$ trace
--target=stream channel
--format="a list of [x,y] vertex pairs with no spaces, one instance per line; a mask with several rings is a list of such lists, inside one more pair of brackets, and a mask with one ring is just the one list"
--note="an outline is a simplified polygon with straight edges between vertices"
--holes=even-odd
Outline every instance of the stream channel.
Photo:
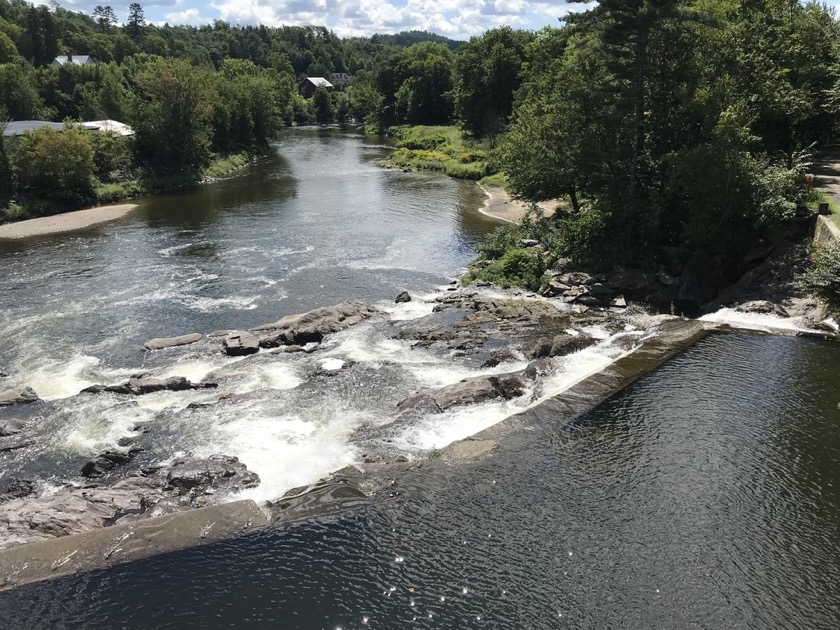
[[[393,491],[347,512],[265,530],[254,535],[0,593],[0,628],[655,628],[832,628],[840,625],[840,383],[837,344],[792,338],[719,333],[710,335],[569,425],[541,418],[490,458],[452,470],[438,465],[404,477]],[[261,484],[240,497],[268,501],[354,461],[372,447],[418,459],[529,407],[532,397],[468,406],[389,429],[395,403],[410,392],[488,371],[460,357],[414,349],[393,335],[394,324],[431,313],[433,296],[469,261],[481,236],[497,224],[477,212],[484,196],[474,184],[435,176],[382,170],[373,165],[388,149],[350,129],[295,129],[283,134],[275,155],[236,177],[188,193],[147,201],[125,220],[76,233],[20,243],[0,243],[0,365],[8,374],[2,386],[31,386],[49,405],[37,446],[2,454],[0,476],[40,478],[45,487],[78,479],[84,461],[140,434],[145,457],[164,463],[184,454],[203,456],[218,452],[235,455],[260,476]],[[216,340],[150,354],[139,349],[148,338],[251,326],[346,299],[367,300],[387,310],[385,321],[363,323],[332,337],[318,353],[236,359],[221,354]],[[114,396],[74,396],[88,384],[118,382],[140,371],[218,381],[225,390],[248,395],[234,416],[211,405],[188,407],[219,396],[205,391],[152,393],[130,403]],[[599,344],[570,356],[545,392],[558,391],[625,352],[616,335],[592,326]],[[527,362],[513,357],[495,370],[522,369]],[[392,298],[406,288],[416,300],[396,306]]]

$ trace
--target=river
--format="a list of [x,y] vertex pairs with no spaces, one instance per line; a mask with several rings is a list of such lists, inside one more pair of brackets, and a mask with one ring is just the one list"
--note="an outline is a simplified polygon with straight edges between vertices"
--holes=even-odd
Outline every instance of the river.
[[[503,454],[452,473],[442,466],[416,476],[364,508],[236,540],[0,594],[0,628],[118,627],[463,628],[837,627],[840,616],[840,557],[836,543],[840,535],[837,347],[820,341],[718,333],[704,340],[569,426],[543,420],[507,445]],[[288,130],[277,145],[277,153],[240,175],[187,193],[146,200],[138,211],[117,222],[71,234],[0,245],[0,368],[9,373],[0,386],[32,386],[43,399],[36,446],[1,454],[2,478],[39,478],[44,493],[60,483],[79,483],[82,463],[103,450],[140,443],[145,462],[165,463],[185,454],[236,454],[263,482],[242,496],[265,501],[357,460],[372,447],[418,459],[529,407],[532,397],[473,405],[391,429],[395,401],[421,387],[436,387],[487,371],[459,356],[415,349],[394,334],[397,324],[432,312],[432,299],[470,259],[481,236],[498,224],[477,212],[484,196],[474,184],[431,175],[382,170],[373,165],[388,149],[350,128]],[[244,360],[224,356],[215,340],[148,354],[140,346],[151,337],[253,326],[344,299],[371,300],[388,316],[336,334],[316,354],[260,355]],[[139,371],[217,381],[225,391],[247,395],[238,406],[202,405],[218,398],[216,391],[168,392],[127,401],[117,395],[74,396],[85,385],[118,382]],[[567,358],[547,394],[603,367],[626,350],[613,333],[591,327],[598,345]],[[499,372],[525,367],[524,356],[498,365]],[[406,288],[416,299],[396,306],[392,298]]]

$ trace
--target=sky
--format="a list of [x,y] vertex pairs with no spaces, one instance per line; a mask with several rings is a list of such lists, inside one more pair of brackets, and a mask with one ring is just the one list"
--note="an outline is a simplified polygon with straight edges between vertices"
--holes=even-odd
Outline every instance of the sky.
[[[147,21],[157,23],[200,25],[220,19],[235,25],[324,25],[341,37],[369,36],[375,33],[394,33],[407,30],[425,30],[456,39],[466,40],[491,28],[504,25],[535,30],[547,25],[558,25],[558,19],[569,12],[582,10],[584,5],[548,0],[207,0],[140,0]],[[59,4],[66,9],[91,13],[96,5],[110,5],[121,22],[125,20],[131,0],[59,0]],[[36,0],[35,4],[47,4],[48,0]]]

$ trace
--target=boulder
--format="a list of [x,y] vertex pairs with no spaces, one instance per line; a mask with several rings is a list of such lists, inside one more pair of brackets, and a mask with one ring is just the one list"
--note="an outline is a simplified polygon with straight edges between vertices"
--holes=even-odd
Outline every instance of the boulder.
[[398,403],[397,409],[401,412],[411,409],[421,408],[431,412],[442,411],[454,406],[482,402],[500,397],[508,400],[523,394],[525,385],[522,373],[509,373],[468,378],[436,390],[424,389]]
[[233,492],[257,486],[260,482],[258,475],[248,470],[246,466],[235,457],[219,454],[215,454],[205,459],[196,459],[192,458],[178,460],[172,466],[167,475],[167,483],[180,494],[193,493],[206,493],[212,488],[220,488]]
[[402,291],[395,299],[395,303],[404,303],[412,301],[410,294],[406,291]]
[[276,322],[258,327],[254,330],[272,330],[276,331],[259,342],[261,347],[276,347],[282,345],[303,345],[314,342],[320,342],[328,334],[338,332],[363,321],[373,316],[378,312],[376,308],[368,304],[357,302],[343,302],[335,306],[318,308],[308,312],[284,317]]
[[245,331],[236,331],[226,336],[222,342],[222,346],[225,353],[230,356],[244,356],[257,353],[259,350],[259,341],[256,336],[249,332]]
[[569,285],[561,282],[555,278],[548,281],[546,288],[543,291],[543,295],[550,297],[558,296],[571,289]]
[[623,308],[627,308],[627,302],[623,295],[621,295],[611,300],[608,304],[612,307]]
[[146,342],[143,347],[146,350],[150,351],[191,344],[201,340],[202,336],[200,333],[193,333],[184,335],[167,338],[158,338],[152,339]]
[[589,285],[595,283],[595,278],[585,272],[575,271],[565,273],[561,274],[555,278],[560,283],[572,286],[577,285]]
[[10,389],[0,392],[0,406],[31,403],[40,400],[35,391],[28,387],[25,387],[21,389]]
[[99,477],[111,471],[117,467],[127,464],[143,450],[138,448],[134,448],[126,452],[119,452],[107,451],[99,455],[85,464],[81,471],[81,475],[88,478],[95,477]]
[[784,318],[788,318],[789,314],[782,306],[766,300],[755,300],[737,306],[735,310],[738,312],[746,313],[769,314]]
[[603,306],[603,302],[599,299],[591,295],[581,295],[576,298],[575,302],[589,307],[598,307]]
[[528,352],[528,356],[533,359],[537,359],[551,357],[561,357],[579,351],[597,343],[596,339],[585,333],[581,333],[574,335],[569,333],[556,336],[552,339],[542,338],[537,341]]

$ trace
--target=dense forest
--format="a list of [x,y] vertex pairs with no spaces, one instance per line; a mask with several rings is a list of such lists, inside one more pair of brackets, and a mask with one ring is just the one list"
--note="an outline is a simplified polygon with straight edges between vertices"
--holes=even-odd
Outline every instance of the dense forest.
[[[6,119],[91,120],[111,118],[129,123],[137,132],[131,139],[39,131],[0,145],[0,203],[9,207],[6,215],[40,213],[151,188],[170,178],[196,178],[218,157],[259,155],[284,125],[363,120],[370,132],[390,133],[399,139],[397,155],[465,177],[496,176],[513,194],[529,201],[560,199],[562,210],[553,218],[502,231],[482,252],[506,278],[536,290],[546,269],[563,256],[589,266],[611,268],[616,265],[694,267],[722,281],[738,269],[745,250],[772,236],[804,208],[808,160],[816,149],[835,141],[840,103],[840,31],[832,10],[819,3],[790,0],[607,0],[537,32],[500,27],[463,43],[420,32],[341,39],[323,27],[235,27],[223,22],[197,27],[147,24],[140,4],[132,4],[126,24],[118,24],[111,7],[97,7],[91,15],[14,0],[0,0],[0,106]],[[320,87],[309,100],[297,95],[298,80],[333,73],[352,74],[352,85],[329,92]],[[94,65],[52,67],[55,56],[89,54]],[[544,244],[540,256],[516,247],[525,230]],[[439,126],[416,133],[408,125]]]
[[[323,27],[234,27],[220,21],[206,27],[158,26],[146,22],[141,4],[132,4],[125,24],[118,24],[112,7],[98,5],[91,15],[64,9],[55,3],[50,7],[32,5],[20,0],[0,0],[0,121],[43,120],[66,123],[112,119],[129,124],[136,133],[132,138],[74,130],[60,132],[44,128],[22,136],[0,139],[0,204],[7,220],[41,215],[190,183],[244,163],[265,151],[282,126],[361,119],[378,108],[377,83],[382,68],[392,64],[409,73],[415,58],[439,51],[447,61],[440,69],[446,80],[431,90],[437,100],[452,99],[439,91],[451,87],[450,53],[459,43],[430,33],[414,32],[342,40]],[[355,89],[318,90],[312,99],[299,96],[297,83],[306,76],[328,77],[333,73],[346,73],[358,80]],[[89,56],[95,63],[53,65],[58,55]],[[428,84],[414,87],[411,120]],[[410,120],[393,113],[388,123]],[[420,122],[433,120],[421,115]]]

